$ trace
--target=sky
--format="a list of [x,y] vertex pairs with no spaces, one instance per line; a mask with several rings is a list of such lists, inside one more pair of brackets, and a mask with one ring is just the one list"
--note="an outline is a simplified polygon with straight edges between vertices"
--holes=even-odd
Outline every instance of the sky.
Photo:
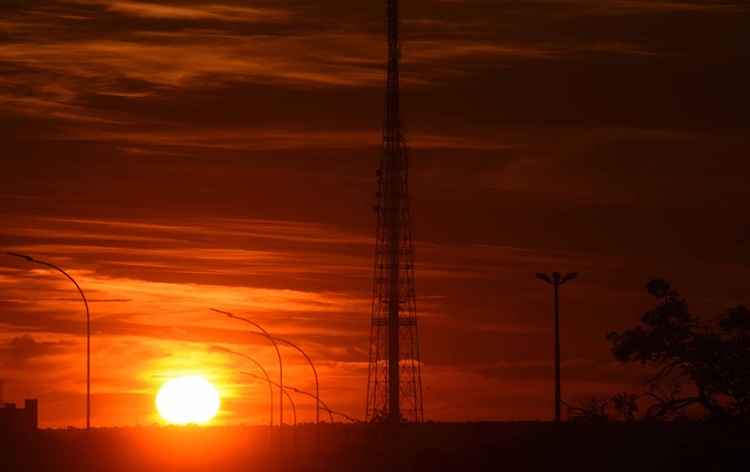
[[[375,179],[383,118],[385,42],[383,1],[305,0],[230,1],[6,0],[0,4],[0,249],[31,254],[65,267],[79,282],[92,302],[92,424],[97,425],[145,425],[159,421],[153,399],[163,381],[181,374],[203,374],[219,388],[223,401],[217,424],[266,422],[267,387],[250,375],[253,365],[228,351],[251,355],[275,373],[274,351],[242,325],[209,311],[213,307],[248,316],[304,347],[319,366],[322,398],[333,408],[357,417],[364,416],[375,225]],[[643,286],[652,277],[665,277],[689,300],[694,312],[710,318],[731,305],[750,302],[749,161],[750,8],[745,1],[621,0],[402,0],[403,114],[411,155],[411,182],[426,419],[445,421],[550,419],[553,411],[552,290],[533,277],[536,272],[578,272],[580,278],[561,289],[563,399],[569,403],[635,389],[646,371],[614,363],[605,335],[632,326],[651,304]],[[83,425],[84,331],[82,306],[73,286],[61,275],[10,257],[0,257],[0,374],[5,402],[39,397],[41,426]],[[312,390],[312,377],[303,359],[285,350],[285,382]],[[313,419],[313,403],[298,399],[300,422]]]

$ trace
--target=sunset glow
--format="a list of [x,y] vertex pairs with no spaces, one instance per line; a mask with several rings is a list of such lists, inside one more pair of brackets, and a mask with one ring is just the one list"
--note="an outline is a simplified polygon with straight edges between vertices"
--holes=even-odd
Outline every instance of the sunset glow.
[[[200,373],[220,392],[221,412],[208,422],[215,427],[278,424],[280,400],[276,386],[271,401],[261,368],[241,356],[251,356],[278,383],[280,362],[275,347],[250,326],[210,310],[221,309],[253,320],[273,335],[301,346],[318,369],[320,398],[335,411],[363,420],[367,397],[375,274],[379,168],[382,158],[388,53],[386,1],[302,0],[0,0],[0,217],[0,404],[38,398],[41,428],[85,427],[89,371],[91,427],[128,427],[173,422],[155,406],[156,395],[168,380]],[[555,393],[553,289],[533,276],[538,272],[577,272],[582,275],[560,292],[560,357],[563,401],[571,405],[632,390],[644,373],[617,363],[605,335],[632,325],[653,303],[642,287],[650,277],[664,277],[690,299],[691,310],[712,315],[738,303],[746,303],[750,267],[749,178],[750,81],[748,1],[662,0],[401,0],[400,124],[409,149],[408,176],[425,421],[549,421]],[[317,389],[312,369],[296,350],[281,345],[283,384],[311,393]],[[91,350],[87,349],[87,310],[75,285],[58,271],[5,253],[21,253],[61,266],[78,284],[89,301]],[[314,399],[291,391],[300,424],[316,421]],[[283,397],[283,420],[292,423],[291,403]]]
[[750,138],[749,0],[0,0],[0,471],[131,472],[204,471],[315,472],[550,471],[596,472],[603,463],[616,472],[734,471],[750,449]]
[[205,378],[198,376],[184,376],[169,381],[162,386],[156,398],[156,408],[163,419],[172,424],[180,425],[193,424],[204,424],[208,422],[217,414],[220,404],[220,397],[218,391]]

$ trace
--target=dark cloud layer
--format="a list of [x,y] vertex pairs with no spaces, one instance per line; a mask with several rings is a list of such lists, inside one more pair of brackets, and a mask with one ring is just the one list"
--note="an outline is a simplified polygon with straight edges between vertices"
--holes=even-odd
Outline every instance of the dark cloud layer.
[[28,368],[28,364],[35,359],[56,354],[62,351],[68,344],[64,342],[41,342],[36,340],[30,335],[22,335],[10,339],[0,347],[0,364],[6,369],[12,370],[23,368]]

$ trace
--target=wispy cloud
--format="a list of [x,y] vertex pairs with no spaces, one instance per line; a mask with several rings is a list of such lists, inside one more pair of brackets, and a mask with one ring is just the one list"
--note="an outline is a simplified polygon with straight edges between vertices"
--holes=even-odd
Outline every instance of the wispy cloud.
[[17,369],[26,367],[29,362],[36,359],[57,354],[69,347],[70,343],[62,341],[38,341],[29,334],[25,335],[13,337],[3,343],[0,343],[0,366],[12,369]]
[[[152,146],[151,153],[159,154],[159,148],[169,155],[169,148],[188,150],[260,151],[265,150],[338,149],[355,149],[380,147],[380,131],[376,129],[358,131],[266,129],[251,128],[237,129],[193,129],[189,130],[177,129],[164,129],[155,131],[83,130],[70,131],[49,137],[56,139],[69,139],[95,141],[107,141],[132,145],[136,143],[142,146]],[[506,149],[513,146],[497,137],[486,136],[446,135],[429,134],[414,132],[407,136],[410,147],[414,149],[473,150],[497,150]]]
[[280,9],[243,7],[238,6],[215,4],[196,4],[186,5],[114,0],[103,2],[109,11],[130,15],[151,18],[175,19],[184,20],[215,20],[229,22],[285,21],[289,19],[290,15],[289,11]]
[[[61,11],[47,11],[31,20],[32,15],[26,14],[1,24],[14,33],[11,40],[0,46],[0,60],[13,65],[13,73],[0,80],[0,97],[9,108],[19,113],[81,123],[123,123],[133,118],[120,110],[103,107],[98,97],[118,97],[125,100],[158,99],[171,91],[213,89],[248,83],[287,88],[373,88],[382,86],[382,67],[385,48],[382,32],[356,29],[340,26],[332,30],[312,26],[317,18],[296,21],[288,8],[251,7],[213,3],[161,3],[118,0],[106,1],[93,0],[68,3],[69,8]],[[459,23],[453,27],[459,31],[432,32],[427,24],[415,38],[407,40],[404,46],[405,70],[403,80],[406,87],[426,87],[469,74],[465,64],[547,60],[593,53],[631,55],[656,54],[647,47],[624,40],[588,41],[572,38],[561,39],[501,40],[493,34],[473,35],[462,34],[470,25]],[[79,3],[86,7],[82,13],[111,22],[119,28],[110,34],[94,34],[96,29],[79,27],[82,20],[67,20]],[[177,28],[159,24],[133,24],[108,18],[112,14],[148,18],[190,20],[198,22]],[[258,22],[264,26],[259,30],[248,26],[228,27],[224,23]],[[201,24],[207,20],[215,20],[221,24]]]
[[542,5],[550,9],[557,7],[566,7],[568,10],[553,10],[552,14],[583,15],[610,16],[633,15],[639,15],[659,13],[724,13],[733,12],[742,8],[742,2],[732,1],[711,1],[681,0],[533,0],[527,3]]

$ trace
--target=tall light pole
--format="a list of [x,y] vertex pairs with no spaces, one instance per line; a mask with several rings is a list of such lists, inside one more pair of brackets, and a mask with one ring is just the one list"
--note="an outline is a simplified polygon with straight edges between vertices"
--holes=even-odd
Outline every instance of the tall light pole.
[[549,276],[543,273],[537,273],[536,277],[554,287],[554,306],[555,322],[554,326],[555,346],[555,410],[554,421],[559,424],[561,416],[561,397],[560,374],[560,347],[559,324],[559,287],[569,281],[573,280],[577,277],[577,273],[569,273],[563,276],[558,272],[554,272]]
[[282,359],[278,345],[274,338],[260,325],[256,322],[247,318],[237,316],[230,312],[211,308],[211,311],[222,314],[232,319],[242,321],[252,325],[260,331],[260,334],[271,342],[277,354],[279,366],[279,449],[281,461],[284,457],[283,452],[283,400],[284,396],[283,377],[283,364]]
[[86,318],[86,431],[90,430],[90,345],[91,330],[90,329],[90,313],[87,300],[83,291],[74,278],[58,266],[52,263],[36,259],[30,256],[11,252],[6,253],[11,256],[20,258],[24,260],[51,268],[61,273],[73,283],[77,289],[84,303]]
[[275,384],[272,381],[267,371],[260,362],[251,356],[219,346],[212,346],[213,350],[232,354],[246,359],[254,363],[263,374],[264,378],[256,377],[267,382],[269,393],[269,430],[270,434],[269,439],[269,451],[272,446],[273,430],[272,431],[273,423],[273,388]]
[[319,378],[317,370],[311,359],[304,350],[294,343],[283,338],[273,337],[274,341],[282,343],[291,347],[298,351],[306,360],[312,369],[314,375],[315,385],[316,415],[316,456],[319,462],[320,456],[320,405]]

